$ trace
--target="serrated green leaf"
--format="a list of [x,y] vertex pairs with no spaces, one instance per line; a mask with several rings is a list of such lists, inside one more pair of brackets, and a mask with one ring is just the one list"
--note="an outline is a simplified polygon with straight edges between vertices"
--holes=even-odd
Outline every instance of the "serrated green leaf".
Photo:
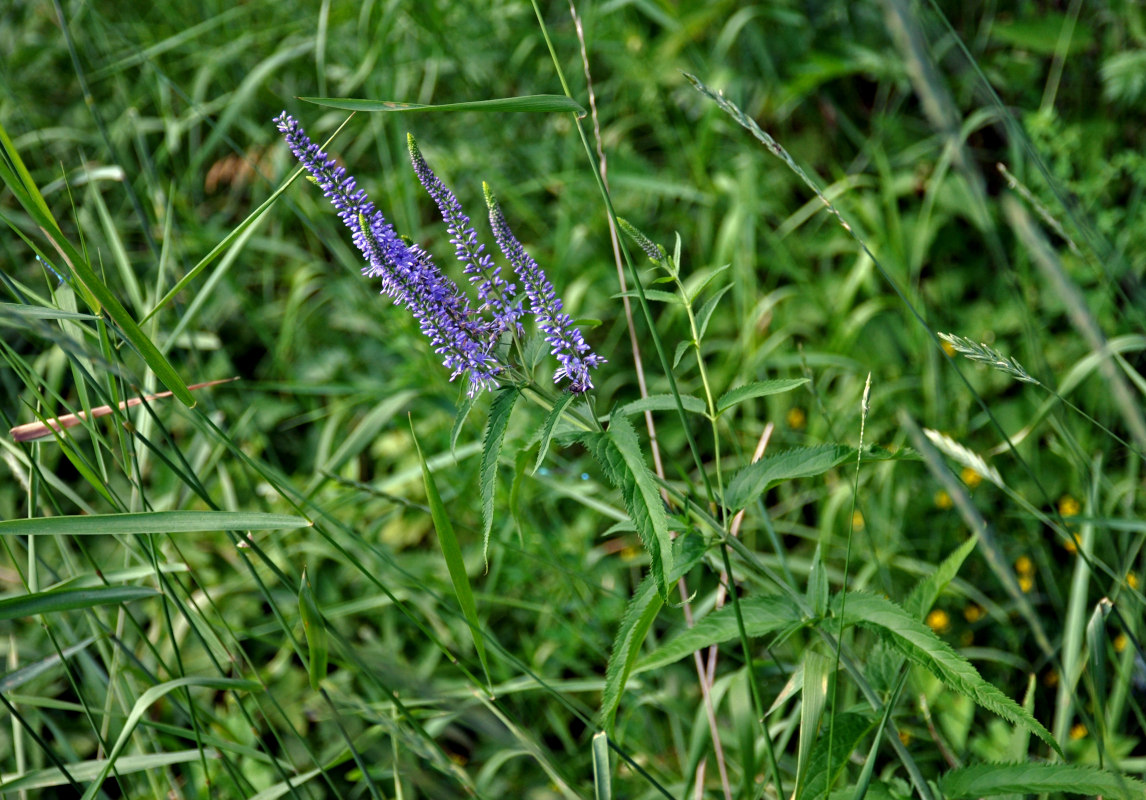
[[808,378],[800,378],[796,379],[776,379],[749,383],[731,390],[722,395],[717,402],[717,410],[718,414],[738,403],[751,398],[773,395],[789,391],[809,382]]
[[[973,665],[957,653],[928,627],[901,607],[884,597],[854,592],[846,595],[844,626],[858,625],[875,631],[885,637],[913,663],[928,669],[948,687],[1012,723],[1025,726],[1042,739],[1061,756],[1061,749],[1051,733],[1028,712],[981,677]],[[837,595],[833,605],[835,619],[839,618],[841,596]]]
[[99,588],[55,590],[18,595],[0,600],[0,620],[17,619],[64,611],[90,608],[98,606],[124,603],[161,594],[156,588],[138,586],[107,586]]
[[[717,611],[713,612],[697,622],[693,627],[681,631],[635,666],[634,674],[657,668],[681,659],[695,651],[739,638],[739,631],[733,606],[727,606]],[[760,595],[743,599],[740,604],[746,632],[749,637],[759,637],[771,634],[801,622],[800,610],[790,598],[777,595]]]
[[305,568],[301,577],[298,597],[300,616],[308,649],[308,674],[312,690],[318,691],[322,680],[326,678],[329,652],[327,631],[315,599],[308,575]]
[[810,447],[796,448],[771,456],[766,457],[742,469],[733,476],[725,492],[725,507],[734,512],[744,508],[773,485],[783,481],[819,475],[855,456],[855,449],[842,445],[826,444]]
[[343,110],[367,112],[468,111],[505,113],[510,112],[572,112],[584,117],[586,110],[572,99],[563,95],[530,95],[524,96],[431,105],[353,98],[300,97],[299,99],[316,105]]
[[650,558],[650,566],[660,594],[667,598],[666,574],[672,570],[672,541],[663,502],[654,477],[644,460],[637,435],[632,425],[624,415],[611,417],[608,432],[595,438],[594,455],[610,479],[621,491],[627,511]]
[[153,686],[140,695],[124,723],[118,738],[99,772],[84,792],[83,800],[93,800],[100,792],[103,783],[117,763],[122,752],[142,717],[155,702],[172,691],[186,687],[203,687],[221,691],[260,691],[263,687],[257,681],[249,680],[211,677],[184,677]]
[[564,392],[555,404],[546,419],[541,430],[541,435],[537,458],[533,470],[532,475],[541,467],[550,446],[552,437],[563,412],[577,396],[570,392]]
[[[647,411],[677,411],[677,405],[675,397],[669,393],[650,396],[627,404],[617,409],[616,414],[622,416],[629,416]],[[694,396],[693,395],[680,395],[682,405],[686,411],[699,414],[706,415],[707,411],[704,400]]]
[[716,292],[701,308],[696,316],[696,321],[698,333],[698,339],[702,339],[705,335],[710,319],[723,295],[732,288],[731,283]]
[[427,499],[433,522],[459,605],[468,624],[477,652],[488,682],[489,675],[485,649],[472,589],[461,550],[452,525],[416,436],[411,418],[411,431],[421,468]]
[[32,518],[0,521],[0,535],[124,535],[137,534],[206,532],[228,530],[239,531],[256,530],[289,529],[312,526],[312,522],[302,517],[254,512],[196,511],[167,511],[114,514]]
[[1106,800],[1142,800],[1146,795],[1146,783],[1136,779],[1092,767],[1062,764],[1023,763],[1019,764],[979,764],[952,770],[939,778],[939,786],[945,798],[956,800],[960,798],[975,798],[1005,794],[1035,795],[1062,792],[1062,793],[1101,796]]
[[509,419],[519,393],[515,386],[499,391],[492,402],[483,444],[480,468],[480,481],[482,532],[482,548],[483,560],[488,571],[488,548],[493,522],[493,509],[498,463]]
[[[655,580],[651,574],[643,579],[627,605],[614,640],[607,667],[598,720],[607,729],[611,729],[616,711],[626,683],[631,675],[642,645],[656,617],[664,605],[664,598],[658,593]],[[675,582],[699,562],[705,553],[704,542],[697,535],[684,535],[676,540],[675,568],[669,577],[669,582]]]

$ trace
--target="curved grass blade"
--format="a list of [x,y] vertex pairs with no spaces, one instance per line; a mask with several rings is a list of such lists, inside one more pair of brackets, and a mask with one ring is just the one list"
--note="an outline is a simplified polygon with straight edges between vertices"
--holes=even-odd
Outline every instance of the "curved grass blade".
[[[131,755],[120,758],[115,765],[117,774],[124,775],[163,768],[174,765],[200,761],[205,757],[210,760],[218,757],[218,752],[212,748],[203,750],[195,749],[140,755]],[[0,774],[0,781],[5,793],[49,788],[68,785],[69,781],[56,766],[32,771],[21,774]],[[74,780],[83,781],[95,779],[107,765],[107,760],[101,759],[68,764],[68,772]]]
[[300,583],[298,603],[308,649],[308,672],[311,688],[315,691],[319,691],[321,680],[326,677],[329,651],[327,630],[316,602],[308,575],[304,568]]
[[150,587],[134,586],[110,586],[90,589],[58,590],[32,593],[0,600],[0,620],[17,619],[70,610],[84,609],[102,605],[118,604],[162,594],[159,590]]
[[1129,777],[1091,767],[1061,764],[980,764],[949,771],[938,780],[945,799],[974,798],[1006,794],[1033,795],[1037,794],[1060,793],[1100,796],[1109,800],[1140,800],[1146,796],[1146,783]]
[[493,506],[498,464],[508,422],[519,393],[514,386],[498,393],[491,404],[488,423],[484,437],[480,467],[480,484],[482,527],[482,555],[486,570],[488,571],[488,547],[493,524]]
[[[10,672],[0,677],[0,692],[9,693],[22,685],[51,670],[76,653],[86,648],[98,638],[91,636],[74,645],[64,649],[59,653],[54,653],[40,660]],[[1,779],[0,784],[4,784]]]
[[117,766],[120,755],[133,733],[134,729],[153,703],[165,695],[179,688],[196,686],[226,691],[257,691],[262,689],[261,684],[252,680],[208,677],[184,677],[154,686],[143,693],[136,702],[126,720],[118,738],[103,766],[84,792],[83,800],[93,800],[100,792],[103,783],[113,768]]
[[300,100],[325,107],[358,112],[475,111],[482,112],[574,112],[580,117],[586,114],[585,109],[575,101],[563,95],[531,95],[526,96],[430,105],[352,98],[299,97]]
[[473,593],[463,557],[452,525],[422,451],[410,417],[410,427],[421,469],[428,503],[434,525],[459,604],[470,629],[472,638],[488,684],[490,680],[485,648]]
[[[1038,736],[1061,757],[1063,752],[1053,735],[1027,711],[982,677],[971,663],[957,653],[928,627],[900,606],[882,597],[860,593],[848,593],[843,620],[844,627],[856,625],[870,629],[887,639],[913,663],[929,670],[947,686],[1014,724],[1026,727]],[[840,615],[842,595],[837,595],[833,607],[836,620]]]
[[0,179],[16,196],[21,205],[65,260],[78,284],[78,290],[92,310],[97,312],[102,308],[164,386],[188,407],[193,407],[196,401],[175,369],[138,325],[112,292],[102,281],[87,261],[86,257],[67,241],[3,127],[0,127]]
[[256,512],[198,511],[165,511],[115,514],[30,518],[0,521],[0,535],[67,535],[71,536],[206,532],[226,530],[236,531],[290,529],[313,526],[312,521],[297,516]]

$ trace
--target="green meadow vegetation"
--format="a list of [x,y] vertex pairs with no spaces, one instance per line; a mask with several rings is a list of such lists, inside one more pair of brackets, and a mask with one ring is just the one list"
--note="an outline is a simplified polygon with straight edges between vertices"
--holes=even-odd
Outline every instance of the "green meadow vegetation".
[[[740,0],[229,2],[150,4],[15,0],[0,7],[0,647],[0,798],[744,798],[862,800],[1088,796],[1146,799],[1146,477],[1146,8],[1137,3],[744,2]],[[504,369],[495,387],[470,397],[404,307],[380,292],[347,228],[287,148],[273,120],[285,110],[352,175],[405,242],[421,245],[482,311],[440,214],[410,167],[408,135],[473,220],[478,239],[514,279],[485,218],[491,195],[602,363],[588,393],[569,393],[535,320],[488,342]]]

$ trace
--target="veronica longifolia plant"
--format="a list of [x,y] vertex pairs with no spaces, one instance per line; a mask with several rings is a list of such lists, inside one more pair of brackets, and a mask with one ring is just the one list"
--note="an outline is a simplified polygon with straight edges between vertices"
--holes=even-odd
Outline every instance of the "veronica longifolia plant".
[[[516,298],[516,286],[502,278],[501,269],[485,251],[454,193],[431,171],[412,136],[407,140],[415,173],[440,210],[465,273],[476,286],[480,305],[476,310],[467,295],[435,265],[429,253],[417,245],[406,244],[351,177],[311,140],[298,122],[284,112],[274,121],[297,159],[328,198],[352,234],[353,241],[365,257],[364,275],[382,279],[382,292],[410,311],[454,378],[465,373],[470,383],[468,395],[493,388],[513,369],[500,353],[503,334],[515,337],[522,335],[523,301]],[[495,239],[515,271],[529,300],[529,309],[560,365],[554,376],[555,383],[567,379],[569,392],[581,393],[593,388],[590,371],[606,361],[592,352],[562,306],[549,280],[513,235],[488,185],[485,192]]]

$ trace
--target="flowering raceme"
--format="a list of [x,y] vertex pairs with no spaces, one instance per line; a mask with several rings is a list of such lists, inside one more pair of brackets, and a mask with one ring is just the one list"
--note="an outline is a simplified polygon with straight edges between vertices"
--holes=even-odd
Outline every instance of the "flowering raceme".
[[[382,278],[382,291],[411,312],[454,379],[465,372],[470,382],[469,395],[495,387],[508,368],[496,353],[502,334],[522,335],[523,301],[515,299],[515,286],[501,277],[501,269],[485,251],[455,195],[431,172],[412,137],[408,140],[415,173],[440,210],[465,273],[476,286],[482,306],[476,311],[465,293],[434,264],[429,253],[418,246],[406,244],[350,176],[311,141],[298,122],[284,112],[274,121],[295,156],[334,206],[366,260],[363,275]],[[589,371],[606,361],[592,352],[568,314],[562,313],[562,304],[544,273],[515,238],[487,186],[486,195],[495,239],[521,281],[538,325],[560,364],[553,381],[569,380],[568,390],[577,394],[593,388]]]

